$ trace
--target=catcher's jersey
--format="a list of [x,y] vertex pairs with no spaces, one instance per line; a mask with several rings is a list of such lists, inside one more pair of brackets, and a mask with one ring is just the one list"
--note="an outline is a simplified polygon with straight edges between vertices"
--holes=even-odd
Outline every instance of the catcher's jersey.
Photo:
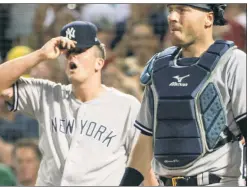
[[[246,109],[246,53],[234,48],[232,56],[226,62],[219,64],[214,74],[210,77],[211,81],[215,84],[222,97],[224,106],[226,111],[228,126],[234,135],[238,135],[240,131],[236,123],[240,120],[246,117],[247,110]],[[239,146],[239,142],[225,144],[224,146],[200,159],[190,167],[186,169],[169,170],[165,168],[158,162],[154,158],[153,163],[154,169],[157,174],[163,176],[192,176],[200,174],[204,172],[209,172],[220,176],[233,177],[235,181],[240,175],[241,151]],[[153,85],[148,85],[145,90],[141,108],[136,121],[135,126],[143,132],[144,134],[152,136],[153,134],[153,110],[152,108],[153,102],[156,102],[156,93]],[[151,100],[154,95],[155,101]],[[180,108],[178,108],[178,112],[180,112]]]
[[48,186],[51,185],[60,185],[71,186],[75,185],[86,186],[97,186],[101,185],[108,186],[118,186],[123,175],[128,157],[133,145],[137,139],[139,132],[133,125],[140,107],[139,101],[132,96],[120,92],[113,88],[109,88],[104,86],[106,90],[96,99],[86,102],[82,102],[76,99],[72,91],[71,85],[64,85],[58,84],[45,80],[20,78],[13,87],[14,89],[13,110],[18,110],[32,116],[37,119],[40,125],[40,141],[39,146],[43,154],[43,158],[41,162],[36,185]]

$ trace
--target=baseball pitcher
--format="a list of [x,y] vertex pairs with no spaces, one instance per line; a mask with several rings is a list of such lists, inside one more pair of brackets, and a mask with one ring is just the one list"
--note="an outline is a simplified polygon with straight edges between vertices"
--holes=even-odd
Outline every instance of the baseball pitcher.
[[[40,125],[40,139],[39,146],[43,156],[38,174],[37,185],[42,186],[58,185],[69,186],[115,186],[119,184],[125,168],[130,151],[135,143],[139,133],[133,125],[140,107],[138,100],[132,96],[120,92],[113,88],[107,87],[101,84],[101,70],[103,66],[106,55],[104,45],[96,38],[97,30],[96,26],[89,22],[75,21],[64,26],[61,31],[61,36],[54,38],[49,41],[40,49],[26,56],[3,63],[0,67],[0,90],[8,103],[10,110],[14,111],[18,110],[37,119]],[[29,78],[19,78],[22,74],[42,61],[56,58],[62,54],[66,56],[66,73],[71,83],[70,85],[63,85],[44,80]],[[147,172],[148,181],[147,185],[152,185],[152,181],[154,176],[152,172]]]

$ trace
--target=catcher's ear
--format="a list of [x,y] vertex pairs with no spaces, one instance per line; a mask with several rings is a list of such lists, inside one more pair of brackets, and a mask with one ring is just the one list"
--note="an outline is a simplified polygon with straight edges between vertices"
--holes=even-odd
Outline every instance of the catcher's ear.
[[214,21],[214,16],[213,12],[208,12],[206,13],[205,22],[205,27],[207,27],[207,28],[212,26]]

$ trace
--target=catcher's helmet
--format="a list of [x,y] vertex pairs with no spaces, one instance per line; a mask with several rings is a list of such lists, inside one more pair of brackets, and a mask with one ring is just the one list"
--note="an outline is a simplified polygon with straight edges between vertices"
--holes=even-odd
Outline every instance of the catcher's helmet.
[[214,14],[214,25],[217,25],[222,26],[227,24],[227,22],[224,18],[224,12],[227,5],[225,4],[202,4],[198,3],[200,4],[183,4],[181,5],[185,5],[201,9],[201,10],[209,12],[213,12]]

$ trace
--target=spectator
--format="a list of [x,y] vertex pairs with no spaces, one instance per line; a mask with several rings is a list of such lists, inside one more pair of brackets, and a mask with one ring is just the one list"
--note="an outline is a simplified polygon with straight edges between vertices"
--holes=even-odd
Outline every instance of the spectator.
[[0,137],[4,139],[6,142],[13,143],[18,139],[25,137],[38,137],[39,133],[39,129],[37,120],[28,117],[18,112],[18,113],[9,112],[4,102],[4,100],[0,95]]
[[135,81],[130,77],[129,77],[123,73],[116,63],[110,63],[103,69],[102,74],[102,83],[110,87],[114,87],[114,88],[119,90],[125,93],[130,94],[134,96],[138,99],[141,100],[141,96],[139,90],[139,82]]
[[36,9],[34,17],[32,24],[33,30],[35,37],[36,42],[35,47],[35,48],[39,48],[42,43],[43,43],[47,34],[46,31],[51,25],[54,21],[56,16],[56,13],[60,11],[62,7],[66,6],[63,4],[38,4],[36,7]]
[[239,23],[242,27],[246,29],[246,15],[247,5],[244,3],[240,3],[242,4],[228,4],[228,5],[225,11],[225,18],[230,21],[233,20]]
[[36,78],[52,80],[56,82],[58,81],[56,80],[55,80],[58,73],[55,68],[55,66],[57,62],[43,61],[45,62],[42,62],[36,66],[31,69],[30,74],[31,77]]
[[130,36],[130,45],[132,52],[133,50],[133,55],[125,59],[128,61],[129,59],[133,59],[134,60],[134,64],[130,64],[131,68],[136,66],[139,73],[139,74],[143,71],[144,67],[150,58],[160,49],[159,40],[158,36],[155,35],[152,25],[151,25],[147,22],[137,22],[132,25],[130,31],[129,38]]
[[131,4],[131,13],[129,17],[129,18],[122,22],[117,23],[116,28],[116,37],[113,41],[112,46],[115,50],[117,54],[118,55],[122,57],[132,54],[132,52],[129,47],[128,41],[130,41],[130,38],[128,38],[127,34],[133,23],[139,22],[145,20],[150,24],[152,25],[155,34],[159,36],[160,42],[162,42],[164,36],[167,31],[168,25],[167,20],[165,14],[165,5],[159,5],[155,6],[151,4]]
[[126,93],[125,90],[123,83],[124,82],[125,76],[116,65],[115,63],[110,63],[112,64],[109,64],[103,69],[102,74],[102,80],[103,84],[110,87],[114,87],[114,88],[124,92]]
[[[6,142],[10,142],[12,143],[16,141],[17,139],[25,137],[38,137],[39,133],[39,129],[37,120],[28,117],[20,113],[17,113],[9,112],[6,106],[2,97],[0,95],[0,137],[2,137]],[[8,52],[7,56],[7,60],[11,60],[18,57],[25,55],[31,52],[33,50],[32,49],[26,46],[17,46],[13,48]],[[30,72],[26,72],[24,76],[28,77]]]
[[110,20],[106,17],[106,18],[104,17],[97,19],[94,21],[91,22],[93,23],[97,26],[98,30],[97,36],[100,41],[105,44],[106,54],[107,54],[104,67],[105,65],[105,68],[107,64],[115,62],[116,58],[116,56],[112,48],[111,49],[111,44],[115,36],[115,30],[114,25],[111,20]]
[[19,139],[14,146],[13,152],[12,152],[14,167],[19,185],[26,186],[34,186],[36,182],[40,163],[42,155],[38,147],[37,141],[32,139]]
[[[46,42],[50,39],[59,35],[60,30],[62,26],[69,22],[71,22],[79,19],[79,14],[76,10],[72,9],[70,9],[65,5],[55,5],[47,7],[47,13],[46,18],[42,24],[35,24],[35,31],[36,29],[38,33],[39,31],[40,30],[44,31],[38,34],[39,38],[39,44]],[[37,18],[37,20],[39,20],[40,23],[41,21],[38,15]],[[42,12],[42,8],[40,14],[43,15]],[[44,19],[43,17],[42,21]],[[40,47],[42,46],[37,46]]]
[[18,57],[26,55],[32,52],[32,49],[26,46],[16,46],[11,49],[9,51],[7,55],[7,60],[11,60]]
[[33,23],[33,30],[35,33],[39,33],[42,29],[43,30],[51,25],[54,21],[56,17],[56,13],[60,11],[64,6],[65,8],[65,4],[38,4],[36,8],[35,17]]
[[238,48],[246,52],[247,46],[246,47],[247,41],[246,32],[245,28],[243,28],[241,24],[234,20],[230,20],[232,21],[229,21],[229,26],[227,31],[223,33],[222,38],[225,40],[229,40],[234,41]]
[[[12,48],[8,51],[7,56],[7,60],[11,60],[16,58],[22,56],[26,55],[32,52],[32,49],[26,46],[16,46]],[[22,76],[29,77],[29,72],[27,72],[27,73]]]
[[5,141],[0,137],[0,163],[4,164],[10,167],[12,167],[12,162],[11,155],[13,148],[13,144],[9,143],[8,143]]
[[135,23],[131,26],[129,35],[130,41],[130,48],[133,52],[133,55],[125,58],[118,58],[117,63],[122,72],[123,72],[133,81],[129,82],[130,81],[125,81],[125,84],[129,84],[133,85],[133,88],[136,87],[134,90],[135,90],[135,96],[139,99],[141,99],[143,91],[143,87],[141,87],[139,78],[146,64],[153,55],[160,49],[159,40],[158,36],[154,33],[153,27],[147,22],[139,22]]
[[227,7],[226,13],[225,16],[229,23],[229,29],[225,32],[223,33],[222,38],[225,40],[230,40],[234,41],[238,48],[246,52],[247,44],[247,39],[246,33],[247,35],[246,24],[246,4],[229,4]]
[[3,164],[0,164],[0,186],[16,186],[16,179],[11,169],[7,166]]
[[246,28],[246,6],[243,4],[228,4],[225,13],[225,17],[228,22],[228,24],[223,27],[214,27],[213,33],[215,39],[221,39],[234,41],[238,48],[246,52],[247,45]]
[[[74,21],[79,20],[80,16],[80,15],[77,11],[73,9],[69,9],[67,6],[60,8],[60,11],[56,12],[54,22],[50,25],[53,29],[55,36],[59,36],[61,28],[68,23]],[[44,42],[46,42],[45,40]]]

